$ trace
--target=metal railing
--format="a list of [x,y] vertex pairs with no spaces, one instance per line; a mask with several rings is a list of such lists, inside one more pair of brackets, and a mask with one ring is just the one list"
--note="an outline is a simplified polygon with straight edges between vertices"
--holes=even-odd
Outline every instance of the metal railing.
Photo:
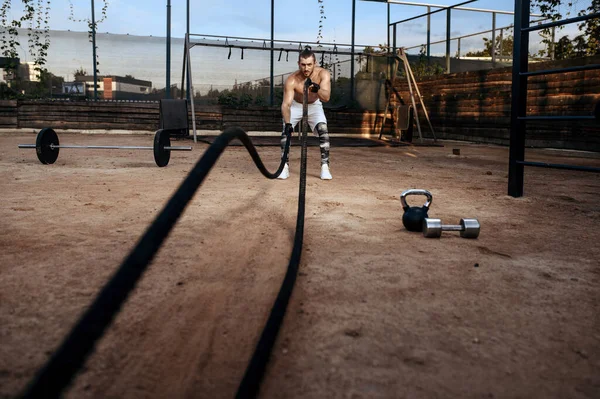
[[527,127],[526,123],[530,121],[576,121],[597,120],[598,116],[585,115],[557,116],[541,115],[527,116],[527,95],[528,77],[532,76],[553,74],[587,70],[600,69],[600,64],[591,64],[583,66],[533,71],[528,71],[529,33],[535,31],[587,20],[600,17],[600,13],[596,13],[534,26],[530,26],[530,0],[515,0],[515,22],[512,83],[512,90],[510,128],[509,168],[508,189],[508,195],[515,197],[523,197],[524,179],[524,167],[528,166],[594,172],[600,172],[600,168],[575,165],[556,164],[525,161],[525,138]]

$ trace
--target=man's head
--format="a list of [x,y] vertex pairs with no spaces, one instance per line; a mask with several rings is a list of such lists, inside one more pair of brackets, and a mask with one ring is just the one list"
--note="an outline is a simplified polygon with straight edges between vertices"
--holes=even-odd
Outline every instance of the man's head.
[[310,48],[305,48],[299,55],[298,63],[299,69],[305,77],[309,77],[312,73],[316,63],[316,59],[315,55]]

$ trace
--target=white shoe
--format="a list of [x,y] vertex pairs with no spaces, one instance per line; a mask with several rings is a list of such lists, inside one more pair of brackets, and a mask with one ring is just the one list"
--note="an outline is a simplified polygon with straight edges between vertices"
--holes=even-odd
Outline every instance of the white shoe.
[[320,178],[323,180],[331,180],[332,178],[332,176],[330,172],[329,167],[327,164],[323,164],[321,168],[321,173]]
[[282,171],[279,176],[276,177],[279,179],[287,179],[289,176],[289,167],[287,163],[286,163]]

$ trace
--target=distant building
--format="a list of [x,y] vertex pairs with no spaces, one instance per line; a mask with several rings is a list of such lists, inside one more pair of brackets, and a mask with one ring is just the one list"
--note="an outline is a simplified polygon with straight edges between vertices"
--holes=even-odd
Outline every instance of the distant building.
[[[97,76],[97,93],[99,99],[112,100],[126,99],[127,100],[145,100],[152,90],[152,82],[136,79],[132,77],[113,76]],[[69,82],[69,84],[80,83],[84,83],[86,96],[91,99],[94,95],[94,80],[93,76],[77,76],[74,82]]]
[[62,87],[62,94],[70,96],[85,96],[85,82],[63,82]]
[[[0,75],[0,81],[5,82],[10,82],[16,79],[26,82],[39,82],[39,71],[35,69],[35,62],[20,62],[19,58],[15,58],[13,59],[4,57],[0,57],[0,69],[3,71]],[[13,65],[17,65],[16,69],[13,69],[8,66]]]

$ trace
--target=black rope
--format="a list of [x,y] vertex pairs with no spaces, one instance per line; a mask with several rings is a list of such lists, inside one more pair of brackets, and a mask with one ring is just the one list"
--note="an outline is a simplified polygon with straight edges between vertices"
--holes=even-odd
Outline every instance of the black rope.
[[303,241],[305,205],[307,151],[307,131],[306,126],[308,118],[308,89],[311,79],[307,79],[304,88],[301,145],[301,159],[299,193],[297,220],[294,244],[291,257],[286,274],[264,329],[236,394],[237,399],[255,398],[258,393],[266,367],[286,311],[295,283],[299,266]]
[[187,176],[108,283],[104,286],[94,301],[65,339],[61,345],[29,384],[23,396],[25,398],[57,398],[72,380],[94,348],[96,341],[101,338],[115,317],[145,271],[199,187],[229,143],[236,138],[244,144],[254,162],[262,174],[269,179],[275,179],[283,170],[289,149],[291,135],[287,136],[283,157],[276,172],[271,174],[266,168],[247,134],[239,127],[230,127],[218,136]]

